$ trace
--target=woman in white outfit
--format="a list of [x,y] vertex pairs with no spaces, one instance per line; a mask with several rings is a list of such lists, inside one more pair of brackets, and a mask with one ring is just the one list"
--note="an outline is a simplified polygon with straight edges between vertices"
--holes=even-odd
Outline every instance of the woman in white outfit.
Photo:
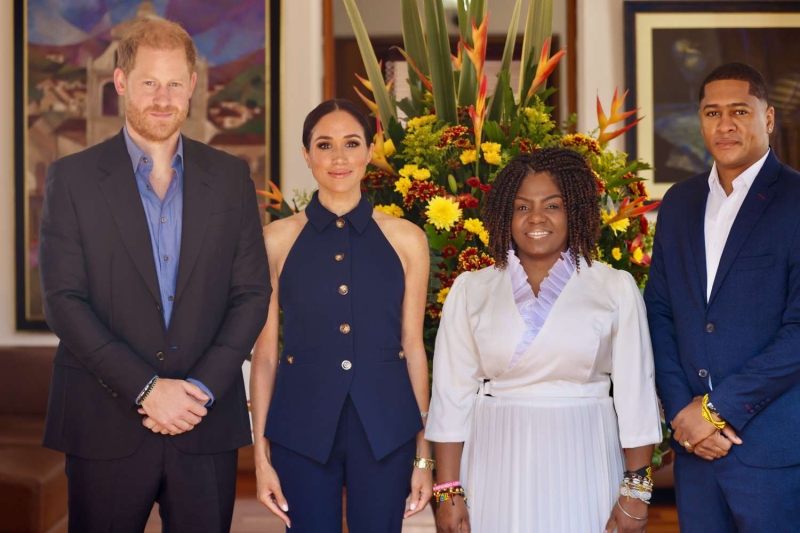
[[652,353],[644,305],[632,276],[594,260],[599,224],[596,181],[584,158],[572,150],[549,148],[516,157],[495,179],[483,215],[496,265],[476,272],[465,272],[456,279],[447,297],[435,346],[432,400],[425,438],[435,442],[438,499],[437,528],[442,532],[503,533],[561,533],[644,532],[646,525],[649,475],[653,447],[662,437],[654,380]]

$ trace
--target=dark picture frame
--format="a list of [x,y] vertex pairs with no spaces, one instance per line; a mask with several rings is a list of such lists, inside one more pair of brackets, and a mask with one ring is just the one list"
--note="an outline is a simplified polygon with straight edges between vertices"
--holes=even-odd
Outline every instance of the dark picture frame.
[[625,137],[629,154],[653,164],[656,169],[642,175],[651,179],[647,187],[654,198],[661,198],[671,185],[691,176],[708,170],[713,162],[702,141],[697,97],[702,80],[717,65],[731,61],[741,61],[752,65],[764,74],[770,93],[770,104],[776,107],[776,129],[771,138],[771,145],[779,159],[797,168],[800,161],[800,74],[800,1],[686,2],[662,1],[642,2],[626,1],[624,5],[626,85],[630,92],[627,108],[640,108],[639,116],[647,117]]
[[181,22],[198,45],[198,83],[191,102],[189,118],[182,129],[186,135],[249,161],[256,188],[264,189],[268,180],[279,183],[280,125],[280,39],[281,1],[241,0],[233,11],[217,0],[175,1],[157,4],[135,0],[119,0],[104,12],[94,13],[62,3],[61,12],[53,13],[43,0],[14,0],[15,212],[16,330],[46,330],[38,272],[38,235],[46,169],[50,162],[93,145],[117,133],[124,122],[124,102],[114,91],[109,79],[116,61],[115,46],[129,23],[138,16],[160,16]]

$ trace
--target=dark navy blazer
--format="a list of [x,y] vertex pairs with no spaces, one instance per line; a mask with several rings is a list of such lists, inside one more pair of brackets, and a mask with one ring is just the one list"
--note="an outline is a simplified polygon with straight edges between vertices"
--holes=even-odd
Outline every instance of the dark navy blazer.
[[[704,221],[709,172],[672,186],[660,207],[650,275],[645,294],[656,365],[656,383],[668,422],[697,396],[707,394],[725,419],[738,431],[744,443],[732,449],[742,463],[758,467],[779,467],[800,464],[800,446],[796,445],[800,422],[800,173],[780,163],[771,151],[743,202],[727,240],[707,304]],[[673,441],[673,449],[684,450]],[[714,392],[708,388],[710,376]]]
[[418,405],[414,396],[401,342],[401,323],[405,284],[403,267],[397,254],[372,218],[373,208],[364,197],[353,211],[340,218],[324,208],[315,194],[305,211],[308,221],[288,254],[279,278],[279,303],[283,313],[284,346],[275,387],[268,414],[265,435],[270,440],[322,463],[326,462],[331,451],[340,413],[349,393],[352,399],[376,459],[382,458],[415,436],[422,428]]

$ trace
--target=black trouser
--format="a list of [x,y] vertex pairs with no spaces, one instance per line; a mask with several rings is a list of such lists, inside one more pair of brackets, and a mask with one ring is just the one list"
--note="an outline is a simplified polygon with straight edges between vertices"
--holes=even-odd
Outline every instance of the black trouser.
[[135,453],[125,458],[110,460],[93,460],[67,455],[66,466],[69,494],[69,533],[139,533],[143,531],[155,502],[159,503],[164,532],[218,533],[230,531],[235,495],[238,454],[236,450],[215,454],[189,454],[179,451],[170,441],[171,436],[149,433]]

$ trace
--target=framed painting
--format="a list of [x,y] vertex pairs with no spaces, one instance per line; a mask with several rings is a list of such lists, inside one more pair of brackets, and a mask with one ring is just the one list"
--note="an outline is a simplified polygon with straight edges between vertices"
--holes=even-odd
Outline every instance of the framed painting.
[[247,160],[256,186],[263,190],[268,179],[278,182],[279,169],[278,128],[279,91],[271,88],[278,87],[280,2],[267,0],[239,0],[234,5],[216,0],[94,0],[78,2],[67,0],[14,0],[15,105],[15,221],[17,300],[17,330],[46,330],[38,268],[38,235],[47,166],[57,159],[83,150],[118,134],[124,123],[124,101],[115,91],[113,80],[118,44],[137,17],[162,17],[179,22],[193,38],[198,50],[197,83],[190,104],[189,115],[181,130],[185,135]]
[[800,60],[800,1],[722,2],[626,2],[625,6],[626,85],[630,90],[630,108],[638,107],[645,120],[627,134],[627,148],[630,154],[652,164],[650,191],[655,198],[661,198],[671,185],[710,169],[713,163],[701,137],[698,96],[703,79],[714,68],[731,60],[751,64],[763,74],[768,84],[770,104],[776,108],[776,128],[771,137],[771,146],[780,160],[798,169],[800,164]]

